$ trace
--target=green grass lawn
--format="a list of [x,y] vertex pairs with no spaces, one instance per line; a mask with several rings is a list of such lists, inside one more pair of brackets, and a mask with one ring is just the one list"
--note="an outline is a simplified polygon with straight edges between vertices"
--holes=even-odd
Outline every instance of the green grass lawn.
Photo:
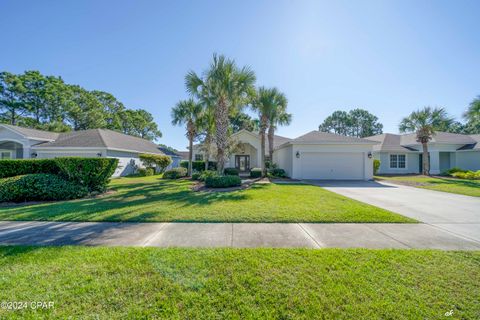
[[344,197],[315,186],[299,184],[290,185],[284,184],[255,184],[250,189],[231,192],[195,192],[191,190],[192,183],[187,180],[174,181],[161,179],[157,176],[151,177],[114,179],[110,186],[116,192],[101,198],[0,208],[0,220],[39,220],[62,221],[134,221],[151,222],[155,221],[212,222],[416,222],[413,220],[385,210]]
[[419,250],[406,250],[326,249],[322,250],[300,249],[170,249],[146,248],[34,247],[0,247],[0,301],[53,301],[55,307],[45,310],[27,310],[8,311],[0,308],[0,318],[79,318],[98,319],[225,318],[248,319],[272,318],[287,319],[441,319],[448,310],[453,310],[453,319],[479,319],[480,310],[480,252],[450,252]]
[[480,197],[480,180],[472,180],[460,179],[445,177],[429,177],[420,175],[416,176],[376,176],[375,179],[396,182],[411,185],[416,187],[439,191],[472,196]]

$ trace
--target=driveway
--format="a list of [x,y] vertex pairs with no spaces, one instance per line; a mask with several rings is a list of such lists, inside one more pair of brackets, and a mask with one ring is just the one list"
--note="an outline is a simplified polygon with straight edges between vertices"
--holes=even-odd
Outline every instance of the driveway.
[[348,197],[363,202],[395,212],[415,219],[438,228],[445,230],[468,239],[480,241],[480,198],[429,190],[382,182],[368,181],[328,181],[308,180],[307,182],[324,188],[328,190]]

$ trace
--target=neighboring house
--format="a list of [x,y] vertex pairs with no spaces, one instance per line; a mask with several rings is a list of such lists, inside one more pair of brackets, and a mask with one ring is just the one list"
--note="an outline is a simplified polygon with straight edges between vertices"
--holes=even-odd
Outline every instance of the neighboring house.
[[189,152],[190,151],[178,151],[177,153],[181,158],[181,160],[188,160]]
[[99,157],[111,157],[119,159],[119,165],[113,176],[123,176],[134,173],[136,168],[142,166],[139,158],[139,154],[164,154],[155,143],[147,140],[104,129],[96,129],[77,131],[62,133],[57,133],[20,127],[4,124],[0,124],[0,154],[2,159],[54,158],[64,156]]
[[[428,144],[428,148],[430,161],[430,174],[437,174],[454,167],[458,167],[469,170],[480,170],[480,135],[467,135],[442,132],[437,132]],[[416,133],[402,135],[394,134],[383,134],[365,138],[376,141],[380,143],[373,147],[374,154],[374,158],[380,160],[381,163],[378,174],[395,174],[422,173],[422,145],[416,141]]]
[[181,166],[180,165],[180,163],[182,159],[182,156],[178,153],[171,150],[165,147],[158,147],[159,150],[164,154],[168,156],[172,159],[172,163],[165,169],[167,170]]
[[[316,131],[312,131],[295,139],[291,139],[275,135],[273,162],[286,171],[288,176],[295,179],[318,179],[351,180],[368,180],[373,178],[373,170],[372,147],[379,142],[363,139]],[[247,172],[254,167],[260,167],[261,159],[260,137],[257,133],[241,130],[231,136],[240,144],[239,150],[230,156],[225,167],[234,167],[243,172]],[[194,145],[193,154],[194,159],[203,159],[203,154],[199,145]],[[268,154],[268,139],[266,145],[266,154]]]

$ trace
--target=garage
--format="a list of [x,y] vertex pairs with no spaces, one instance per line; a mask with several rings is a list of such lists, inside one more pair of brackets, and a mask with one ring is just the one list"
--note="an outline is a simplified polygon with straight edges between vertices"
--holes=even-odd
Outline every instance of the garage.
[[313,179],[336,180],[361,180],[365,179],[364,167],[364,154],[360,152],[303,152],[300,161],[300,167],[301,171],[300,175],[302,179]]

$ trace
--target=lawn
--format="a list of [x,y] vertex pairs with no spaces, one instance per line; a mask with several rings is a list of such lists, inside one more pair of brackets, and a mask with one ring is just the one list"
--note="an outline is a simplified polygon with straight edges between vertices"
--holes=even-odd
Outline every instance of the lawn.
[[408,175],[404,176],[376,176],[375,179],[389,181],[413,186],[421,188],[464,195],[480,197],[480,180],[472,180],[460,179],[445,177],[431,177],[419,175]]
[[28,309],[13,311],[0,309],[0,318],[98,318],[102,319],[161,318],[223,318],[252,319],[267,318],[290,319],[296,318],[313,319],[443,319],[445,313],[453,309],[453,319],[479,319],[480,310],[480,252],[450,252],[419,250],[406,250],[326,249],[320,250],[298,249],[184,249],[61,247],[0,247],[0,301],[53,301],[53,308],[41,310]]
[[124,221],[159,222],[163,221],[190,222],[416,222],[413,220],[391,212],[341,196],[316,186],[300,184],[256,184],[249,189],[232,192],[195,192],[191,190],[192,182],[185,180],[163,180],[156,176],[151,177],[114,179],[110,186],[114,192],[101,198],[17,206],[0,208],[0,220],[38,220],[61,221]]

